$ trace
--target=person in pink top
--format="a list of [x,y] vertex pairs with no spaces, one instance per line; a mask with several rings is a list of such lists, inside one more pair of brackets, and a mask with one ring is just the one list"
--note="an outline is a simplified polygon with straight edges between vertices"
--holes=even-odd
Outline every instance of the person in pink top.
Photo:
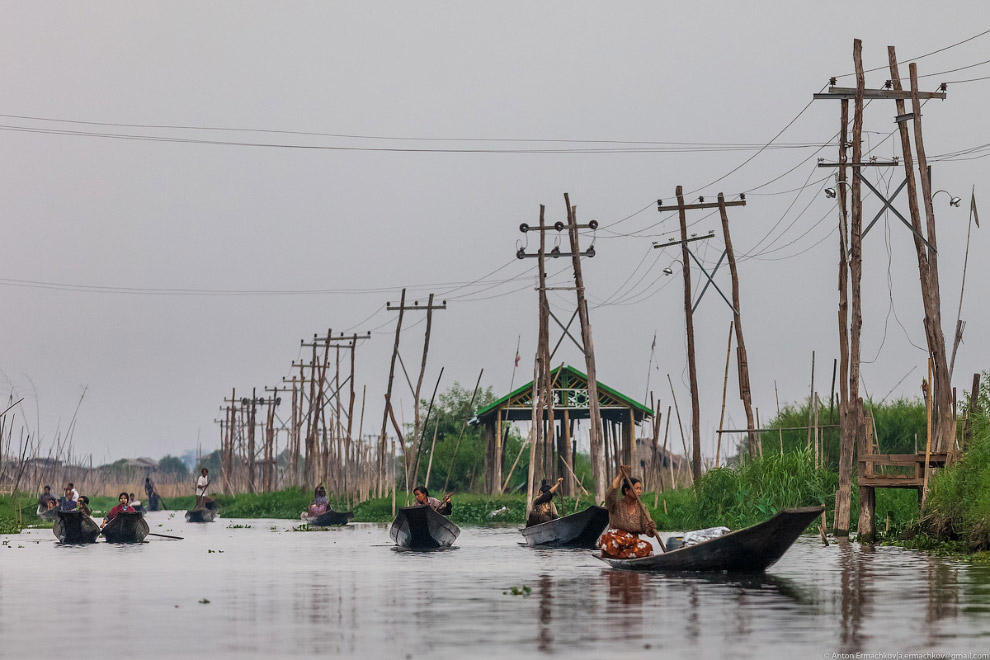
[[124,512],[135,512],[135,509],[129,505],[129,497],[127,492],[121,492],[118,497],[119,504],[111,509],[103,521],[101,528],[104,527],[121,513]]

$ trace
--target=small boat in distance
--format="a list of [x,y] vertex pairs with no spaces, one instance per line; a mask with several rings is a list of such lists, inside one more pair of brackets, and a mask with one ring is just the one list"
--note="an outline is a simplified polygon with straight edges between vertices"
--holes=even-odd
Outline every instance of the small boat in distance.
[[349,519],[353,519],[354,515],[353,511],[340,512],[329,509],[326,512],[318,516],[309,516],[305,518],[305,522],[310,526],[320,527],[346,525]]
[[667,552],[641,558],[619,559],[595,555],[615,569],[648,571],[760,572],[772,565],[785,553],[810,524],[820,517],[824,507],[814,506],[782,510],[766,521],[693,545],[684,546]]
[[102,534],[109,543],[142,543],[150,532],[149,526],[140,512],[125,511],[120,513],[102,529]]
[[72,511],[58,511],[53,527],[53,532],[61,544],[72,544],[95,543],[100,534],[100,527],[90,516],[83,514],[80,510]]
[[186,511],[185,518],[186,522],[199,523],[213,522],[216,515],[216,505],[215,501],[207,501],[202,505]]
[[598,539],[608,526],[609,522],[608,510],[602,507],[592,505],[582,511],[543,523],[519,529],[528,545],[533,546],[544,545],[558,547],[573,547],[594,549]]
[[420,505],[400,508],[390,528],[390,537],[398,546],[414,549],[433,549],[451,546],[460,533],[460,529],[441,514],[434,511],[432,507]]

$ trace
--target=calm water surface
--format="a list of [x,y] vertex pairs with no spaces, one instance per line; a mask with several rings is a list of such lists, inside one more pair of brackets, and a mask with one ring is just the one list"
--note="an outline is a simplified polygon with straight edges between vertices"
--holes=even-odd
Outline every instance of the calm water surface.
[[[181,542],[152,537],[143,545],[59,547],[50,529],[0,537],[10,548],[0,548],[0,656],[7,658],[160,658],[341,657],[396,658],[651,657],[820,658],[833,653],[990,652],[990,569],[894,548],[871,548],[845,543],[824,547],[813,537],[802,538],[766,575],[750,578],[654,575],[612,571],[586,551],[525,548],[516,529],[465,528],[454,549],[422,553],[393,549],[385,525],[357,524],[320,532],[293,532],[291,520],[223,520],[197,526],[162,511],[148,516],[152,531],[186,537]],[[529,596],[513,596],[510,587],[531,589]]]

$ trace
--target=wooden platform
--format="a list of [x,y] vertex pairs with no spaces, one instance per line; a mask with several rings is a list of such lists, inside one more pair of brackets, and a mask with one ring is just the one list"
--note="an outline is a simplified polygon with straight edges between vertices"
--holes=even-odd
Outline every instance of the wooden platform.
[[[859,486],[863,487],[886,488],[907,488],[922,489],[924,484],[924,469],[927,456],[923,453],[916,454],[865,454],[858,463],[859,472],[858,479]],[[929,468],[942,467],[946,464],[947,452],[930,453],[927,459]],[[877,467],[884,467],[913,468],[913,474],[877,474]]]

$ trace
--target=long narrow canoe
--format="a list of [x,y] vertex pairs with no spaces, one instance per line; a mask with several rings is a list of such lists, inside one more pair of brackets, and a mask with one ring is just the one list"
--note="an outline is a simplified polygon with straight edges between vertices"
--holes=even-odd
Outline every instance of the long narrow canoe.
[[185,511],[185,521],[193,523],[205,523],[214,521],[216,514],[215,509],[203,507]]
[[71,544],[94,543],[100,534],[100,529],[97,523],[89,516],[79,511],[58,511],[53,527],[53,531],[60,543]]
[[593,505],[580,512],[576,513],[543,523],[519,529],[529,546],[546,545],[562,547],[595,548],[598,539],[608,526],[609,522],[609,515],[607,509]]
[[782,510],[766,521],[698,544],[643,558],[617,559],[598,556],[614,568],[626,570],[655,571],[703,571],[760,572],[774,564],[791,546],[810,524],[821,516],[824,506],[808,507]]
[[185,518],[187,522],[199,523],[212,522],[216,516],[217,510],[216,502],[212,500],[208,500],[190,510],[186,511]]
[[43,508],[39,505],[37,509],[36,513],[39,518],[44,521],[53,521],[56,519],[58,510],[57,508],[51,509]]
[[390,528],[390,537],[398,546],[415,549],[431,549],[451,546],[456,539],[460,532],[459,528],[442,515],[433,510],[430,506],[412,506],[400,508]]
[[102,534],[109,543],[142,543],[150,531],[149,527],[141,512],[121,512],[103,528]]
[[327,510],[323,515],[307,517],[306,521],[309,526],[324,527],[329,526],[346,525],[348,521],[355,516],[352,511],[340,512],[331,510]]

